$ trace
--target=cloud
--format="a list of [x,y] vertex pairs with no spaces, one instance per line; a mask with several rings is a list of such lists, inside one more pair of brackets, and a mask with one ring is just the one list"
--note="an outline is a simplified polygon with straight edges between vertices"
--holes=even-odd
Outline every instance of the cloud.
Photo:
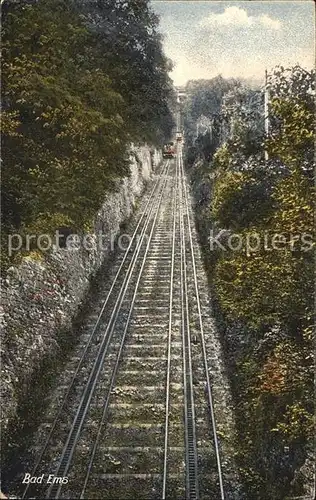
[[264,80],[265,68],[269,71],[276,65],[292,66],[298,63],[308,69],[313,68],[315,57],[314,6],[307,2],[298,2],[294,5],[283,2],[275,7],[273,2],[253,2],[254,5],[242,3],[233,7],[228,4],[216,5],[212,2],[154,2],[155,7],[162,16],[162,30],[165,36],[163,43],[166,54],[176,63],[171,75],[177,85],[184,85],[188,79],[208,79],[220,73],[225,77],[245,78],[260,82]]
[[206,28],[213,27],[250,27],[263,26],[269,29],[278,30],[282,27],[281,23],[278,19],[274,19],[267,15],[253,16],[248,15],[247,10],[234,6],[225,8],[223,13],[217,13],[213,12],[205,18],[200,21],[199,26]]
[[260,15],[262,16],[258,17],[259,22],[264,26],[268,28],[276,29],[277,30],[281,28],[281,23],[278,19],[274,19],[270,17],[267,15]]

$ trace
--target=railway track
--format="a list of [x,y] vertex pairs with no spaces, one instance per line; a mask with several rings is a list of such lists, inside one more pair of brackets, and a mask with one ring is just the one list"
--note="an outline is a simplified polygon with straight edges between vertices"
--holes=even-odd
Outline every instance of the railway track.
[[46,434],[44,443],[34,463],[32,476],[50,473],[59,478],[68,477],[68,484],[30,484],[24,490],[22,498],[39,498],[166,499],[225,499],[224,486],[203,326],[203,313],[200,301],[193,240],[191,227],[192,219],[183,166],[181,146],[176,159],[165,163],[144,206],[125,254],[116,263],[115,274],[94,314],[85,334],[85,345],[75,360],[70,380]]

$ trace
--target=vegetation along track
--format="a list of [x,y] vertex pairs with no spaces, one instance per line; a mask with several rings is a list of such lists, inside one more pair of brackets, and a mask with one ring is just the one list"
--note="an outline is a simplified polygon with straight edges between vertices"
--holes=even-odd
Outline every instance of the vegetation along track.
[[194,247],[197,243],[192,235],[192,218],[183,167],[181,146],[179,146],[176,160],[170,160],[165,163],[147,199],[128,248],[117,264],[116,273],[101,303],[97,305],[93,324],[88,324],[84,334],[85,346],[74,361],[70,384],[68,383],[52,421],[47,423],[44,445],[35,458],[32,476],[50,473],[58,477],[68,477],[68,483],[26,485],[22,498],[65,498],[154,499],[158,498],[225,499],[220,449],[217,435],[205,337],[203,329],[203,309],[200,302]]

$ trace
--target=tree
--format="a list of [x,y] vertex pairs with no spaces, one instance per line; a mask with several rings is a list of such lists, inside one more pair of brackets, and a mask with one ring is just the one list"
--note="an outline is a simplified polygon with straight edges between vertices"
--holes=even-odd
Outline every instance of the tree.
[[159,144],[171,133],[173,122],[169,105],[173,92],[168,74],[169,63],[163,54],[157,28],[157,20],[145,1],[92,1],[41,0],[37,1],[6,3],[3,30],[3,194],[2,200],[4,235],[17,230],[23,235],[29,231],[51,233],[63,224],[82,231],[90,227],[107,191],[115,188],[116,180],[129,174],[129,147],[131,142]]
[[110,74],[115,87],[123,97],[126,107],[124,116],[128,124],[128,129],[133,141],[142,140],[161,144],[170,137],[174,123],[170,113],[170,106],[175,99],[174,91],[168,73],[172,68],[171,62],[166,58],[162,50],[161,37],[157,30],[158,24],[158,18],[150,9],[148,0],[101,0],[97,1],[77,0],[76,3],[87,25],[91,29],[100,57],[97,63],[101,68]]
[[188,81],[185,89],[188,96],[184,106],[184,124],[186,132],[186,141],[189,147],[192,147],[196,138],[197,123],[203,116],[210,121],[212,130],[212,137],[200,138],[200,144],[196,143],[203,156],[208,160],[218,146],[221,138],[221,113],[222,99],[225,94],[239,84],[236,80],[230,79],[224,79],[221,75],[209,80]]
[[282,67],[277,67],[268,79],[268,87],[270,94],[270,114],[271,130],[267,145],[270,156],[280,160],[285,164],[291,167],[297,166],[305,172],[311,177],[313,175],[314,157],[315,119],[315,70],[308,71],[297,65],[292,68],[285,69]]
[[[206,254],[216,307],[221,314],[224,344],[231,356],[237,421],[240,441],[244,444],[239,449],[239,459],[249,498],[284,498],[288,496],[292,471],[284,458],[284,445],[292,451],[291,464],[302,461],[312,440],[313,400],[313,342],[312,338],[314,298],[314,190],[313,180],[315,125],[315,73],[296,66],[289,69],[277,68],[268,79],[270,102],[270,136],[263,141],[263,115],[262,94],[252,94],[253,90],[238,86],[223,96],[220,116],[223,141],[216,150],[210,163],[197,161],[194,170],[195,178],[208,176],[211,189],[207,207],[203,205],[200,215],[214,229],[226,228],[220,242],[226,249]],[[270,161],[264,161],[263,154],[267,147]],[[253,108],[253,96],[259,106]],[[215,97],[208,104],[213,105]]]

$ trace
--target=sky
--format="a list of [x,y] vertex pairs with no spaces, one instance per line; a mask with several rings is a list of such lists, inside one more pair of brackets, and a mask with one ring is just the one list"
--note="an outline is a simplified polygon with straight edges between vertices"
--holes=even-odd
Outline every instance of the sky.
[[244,78],[257,83],[263,83],[265,68],[269,71],[278,64],[288,67],[297,63],[309,69],[315,66],[315,8],[313,0],[285,1],[246,1],[232,2],[223,0],[193,1],[188,0],[162,1],[151,0],[152,9],[160,16],[160,31],[163,36],[164,51],[174,64],[174,68],[170,76],[176,85],[183,85],[190,79],[208,79],[220,74],[224,77]]

